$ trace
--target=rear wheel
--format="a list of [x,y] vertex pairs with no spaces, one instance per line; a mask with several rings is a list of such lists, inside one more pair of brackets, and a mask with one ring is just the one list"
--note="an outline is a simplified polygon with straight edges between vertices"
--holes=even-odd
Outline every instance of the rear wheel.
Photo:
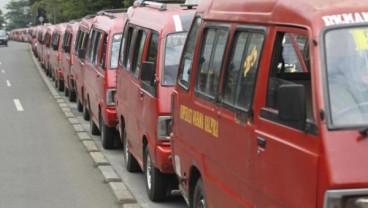
[[137,161],[134,157],[129,151],[129,148],[127,140],[127,136],[125,127],[122,127],[122,134],[123,148],[125,163],[126,168],[128,172],[136,172],[140,171],[140,169],[139,165]]
[[80,101],[78,97],[76,98],[77,102],[77,109],[79,112],[83,112],[83,105]]
[[201,178],[199,178],[196,184],[193,197],[193,202],[191,203],[193,206],[193,208],[207,208],[207,201],[205,195],[203,182]]
[[147,195],[151,201],[158,202],[163,200],[166,198],[168,185],[168,181],[165,175],[158,170],[160,169],[154,168],[149,149],[147,144],[145,151],[145,158],[144,162],[145,166],[146,186]]
[[87,110],[87,106],[83,106],[83,117],[85,121],[86,119],[86,121],[90,120],[90,114],[88,108]]
[[102,116],[101,112],[101,110],[99,114],[100,132],[101,130],[102,146],[106,149],[110,149],[114,148],[115,134],[115,128],[108,127],[105,123]]
[[[69,90],[69,101],[71,102],[75,102],[76,100],[76,94],[74,90]],[[78,110],[79,112],[79,109]]]
[[66,86],[64,89],[64,94],[67,98],[69,95],[69,90]]
[[91,115],[91,110],[89,102],[88,103],[90,115],[90,122],[91,134],[94,135],[99,135],[100,133],[100,132],[97,126],[93,120],[93,117],[91,116],[92,114]]
[[64,82],[62,80],[58,79],[57,78],[58,85],[57,83],[58,87],[58,91],[60,91],[60,92],[64,90]]

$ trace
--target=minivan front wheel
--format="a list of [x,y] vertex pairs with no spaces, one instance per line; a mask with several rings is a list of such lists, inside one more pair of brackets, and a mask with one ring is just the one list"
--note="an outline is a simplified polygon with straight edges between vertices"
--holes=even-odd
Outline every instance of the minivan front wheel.
[[166,179],[165,174],[161,173],[156,167],[154,167],[151,157],[148,145],[147,144],[145,151],[144,167],[146,182],[146,188],[147,194],[150,200],[156,202],[163,201],[166,197],[168,185],[167,177]]
[[137,161],[131,153],[130,154],[129,147],[127,139],[127,135],[125,127],[122,127],[122,135],[123,149],[125,162],[125,166],[128,172],[136,172],[140,171],[140,169],[139,165]]
[[205,195],[203,182],[201,178],[199,178],[196,184],[193,197],[193,202],[191,203],[193,206],[193,208],[207,208],[207,201]]

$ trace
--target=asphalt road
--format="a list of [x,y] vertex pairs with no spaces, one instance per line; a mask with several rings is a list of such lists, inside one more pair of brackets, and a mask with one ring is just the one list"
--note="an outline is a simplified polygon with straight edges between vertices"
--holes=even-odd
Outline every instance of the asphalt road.
[[27,44],[9,42],[9,47],[0,46],[0,171],[0,207],[9,208],[29,208],[33,207],[42,208],[83,208],[120,207],[109,188],[105,183],[99,170],[94,167],[91,159],[79,141],[76,133],[51,95],[49,90],[45,85],[35,67]]
[[[87,207],[122,207],[118,203],[112,192],[104,181],[102,174],[94,165],[90,157],[79,140],[77,134],[66,117],[41,77],[39,71],[34,63],[27,43],[10,42],[8,47],[0,47],[0,127],[1,131],[0,142],[0,198],[0,207]],[[103,154],[117,174],[138,202],[134,207],[153,208],[183,208],[188,207],[180,195],[174,196],[161,203],[153,203],[147,198],[143,173],[128,173],[123,166],[124,162],[122,150],[118,148],[114,150],[103,150],[100,136],[91,136],[89,122],[83,120],[82,114],[78,112],[75,103],[70,103],[63,93],[59,92],[59,96],[63,99],[89,136]]]

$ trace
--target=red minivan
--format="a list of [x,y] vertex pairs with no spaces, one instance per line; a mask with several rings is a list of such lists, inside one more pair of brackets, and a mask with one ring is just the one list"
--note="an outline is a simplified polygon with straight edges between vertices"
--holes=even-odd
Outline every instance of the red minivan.
[[45,42],[41,57],[41,64],[45,71],[46,75],[50,76],[51,72],[51,67],[50,56],[52,48],[52,37],[54,30],[55,26],[53,25],[50,25],[46,26],[46,31],[44,39]]
[[66,29],[67,23],[60,23],[55,26],[54,32],[52,38],[52,49],[50,55],[50,61],[52,65],[52,76],[55,82],[55,85],[59,91],[63,91],[64,89],[64,79],[61,62],[61,58],[63,53],[64,53],[61,46],[62,44],[62,40]]
[[89,40],[87,47],[84,70],[85,71],[84,88],[84,99],[90,116],[91,132],[94,136],[101,132],[102,142],[102,146],[107,149],[110,149],[114,147],[117,123],[115,105],[114,99],[116,90],[116,71],[118,64],[119,52],[122,34],[126,18],[125,8],[122,10],[108,10],[99,12],[96,17],[90,31]]
[[124,145],[125,164],[128,171],[136,171],[140,169],[145,171],[146,185],[147,194],[152,201],[159,201],[165,199],[169,190],[177,187],[171,159],[171,146],[167,127],[171,119],[170,112],[170,96],[173,89],[182,48],[191,22],[194,15],[194,10],[175,4],[170,4],[145,1],[128,9],[128,19],[124,31],[120,56],[119,67],[117,71],[117,81],[116,104],[120,135]]
[[90,29],[95,19],[94,20],[95,15],[86,15],[80,22],[77,34],[74,49],[75,53],[72,54],[74,60],[74,64],[71,70],[71,75],[74,79],[70,80],[75,84],[72,84],[73,89],[76,93],[77,108],[79,112],[83,112],[83,117],[85,120],[89,120],[89,116],[88,109],[84,107],[84,71],[84,67],[86,47],[88,42]]
[[74,45],[75,45],[76,36],[79,26],[79,21],[77,21],[73,20],[68,23],[65,32],[62,43],[62,47],[64,52],[62,55],[62,62],[61,60],[63,74],[64,78],[64,89],[65,95],[69,97],[69,101],[74,102],[76,101],[76,94],[74,90],[73,83],[74,85],[73,77],[71,72],[73,67],[74,67],[74,56],[76,53]]
[[334,0],[269,0],[265,1],[243,0],[222,1],[210,0],[201,0],[183,51],[172,101],[172,158],[182,194],[191,207],[224,208],[267,207],[304,208],[359,208],[368,207],[368,141],[367,137],[368,125],[368,27],[368,3],[357,0],[338,1]]

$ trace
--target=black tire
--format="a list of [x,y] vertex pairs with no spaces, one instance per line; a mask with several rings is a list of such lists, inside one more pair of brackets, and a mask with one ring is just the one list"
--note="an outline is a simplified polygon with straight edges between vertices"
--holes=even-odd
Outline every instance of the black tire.
[[89,111],[85,105],[83,108],[83,116],[84,120],[89,121],[90,120],[90,116]]
[[64,82],[61,80],[57,79],[58,85],[58,91],[62,92],[64,89]]
[[83,112],[83,105],[80,101],[78,97],[76,98],[77,104],[77,109],[79,112]]
[[64,94],[67,98],[69,95],[69,89],[66,87],[64,87]]
[[[69,101],[72,102],[76,102],[76,94],[74,90],[69,90]],[[79,112],[79,109],[78,110]]]
[[194,192],[193,196],[193,200],[191,204],[192,204],[193,208],[207,208],[207,201],[205,195],[204,187],[203,182],[201,178],[200,177],[197,181]]
[[140,167],[137,161],[134,157],[129,151],[127,140],[127,136],[125,127],[122,127],[122,134],[123,150],[124,154],[125,166],[128,172],[138,172],[140,171]]
[[90,113],[90,122],[91,134],[94,135],[99,135],[100,133],[100,132],[97,126],[93,120],[92,115],[91,117],[91,112],[90,108],[91,110],[90,105],[88,100],[89,111]]
[[167,194],[168,182],[166,175],[160,172],[157,168],[153,166],[153,163],[151,158],[149,149],[147,144],[145,151],[144,165],[146,186],[146,191],[148,196],[150,200],[154,202],[158,202],[162,201],[166,198]]
[[116,131],[115,128],[108,127],[105,123],[102,116],[101,111],[99,114],[100,131],[101,133],[102,145],[104,148],[105,149],[112,149],[114,148],[115,136]]

